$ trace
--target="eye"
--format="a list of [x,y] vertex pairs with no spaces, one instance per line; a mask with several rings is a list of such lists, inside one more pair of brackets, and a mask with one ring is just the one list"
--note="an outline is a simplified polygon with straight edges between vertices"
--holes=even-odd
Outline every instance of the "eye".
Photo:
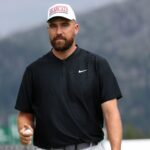
[[65,23],[62,23],[63,28],[64,27],[68,27],[70,24],[67,22],[63,22]]
[[57,27],[56,24],[51,23],[47,25],[49,26],[47,27],[52,28],[56,28]]

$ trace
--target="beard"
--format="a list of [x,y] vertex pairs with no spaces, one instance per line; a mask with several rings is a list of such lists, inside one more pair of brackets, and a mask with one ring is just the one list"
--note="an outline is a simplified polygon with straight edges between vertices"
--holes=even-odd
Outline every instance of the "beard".
[[73,44],[74,40],[73,36],[69,39],[65,39],[67,38],[60,36],[62,35],[59,35],[57,36],[53,39],[50,40],[52,47],[57,51],[63,52],[68,50]]

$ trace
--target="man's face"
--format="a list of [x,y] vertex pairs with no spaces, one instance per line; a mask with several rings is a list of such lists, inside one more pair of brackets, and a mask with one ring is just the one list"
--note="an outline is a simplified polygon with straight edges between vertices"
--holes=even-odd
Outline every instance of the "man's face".
[[51,19],[48,23],[48,31],[51,44],[56,51],[65,51],[69,49],[72,45],[73,44],[75,39],[75,35],[77,34],[79,30],[79,26],[78,25],[75,21],[66,19],[64,18],[59,17]]

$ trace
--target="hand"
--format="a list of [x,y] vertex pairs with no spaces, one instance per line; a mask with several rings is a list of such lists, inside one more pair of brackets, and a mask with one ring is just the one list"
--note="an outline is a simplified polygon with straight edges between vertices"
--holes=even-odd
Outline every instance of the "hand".
[[19,131],[21,143],[25,145],[30,144],[31,144],[32,139],[33,135],[33,128],[32,127],[28,125],[24,125],[24,127]]

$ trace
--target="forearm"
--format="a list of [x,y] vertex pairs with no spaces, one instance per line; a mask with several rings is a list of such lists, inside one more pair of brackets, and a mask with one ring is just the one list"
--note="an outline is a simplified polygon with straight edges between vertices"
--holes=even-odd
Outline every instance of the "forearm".
[[26,125],[27,125],[31,126],[33,129],[34,127],[34,119],[33,114],[29,113],[19,112],[17,119],[18,132],[19,131]]
[[115,115],[111,115],[111,114],[107,116],[105,120],[106,124],[106,127],[109,141],[110,141],[111,146],[111,150],[121,150],[121,146],[122,134],[122,126],[120,117],[119,113],[115,112],[117,113]]
[[122,133],[122,126],[121,119],[117,103],[117,100],[115,99],[108,101],[102,104],[102,108],[105,121],[106,127],[108,138],[110,142],[111,148],[111,150],[121,150]]

